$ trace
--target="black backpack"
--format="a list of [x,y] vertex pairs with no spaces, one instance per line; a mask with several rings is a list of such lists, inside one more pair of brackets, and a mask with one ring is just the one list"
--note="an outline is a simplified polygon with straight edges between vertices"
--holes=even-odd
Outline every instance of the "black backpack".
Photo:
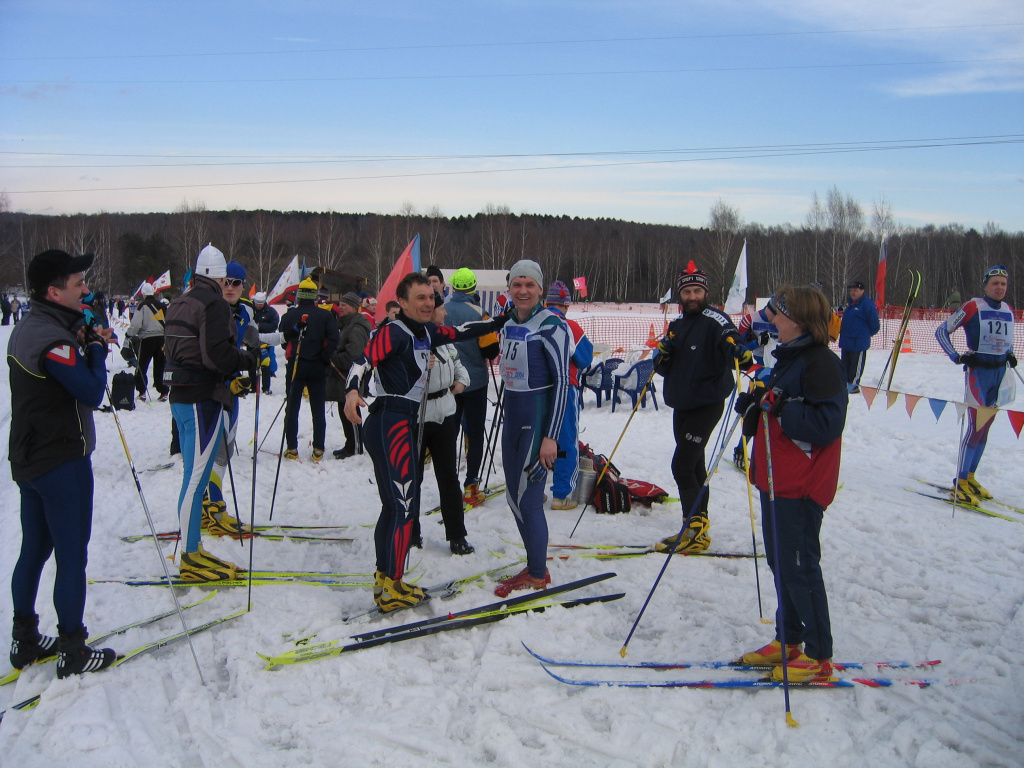
[[[599,479],[595,487],[592,501],[598,513],[609,514],[628,513],[631,508],[631,496],[628,486],[620,480],[620,474],[614,464],[610,463],[604,455],[596,454],[588,446],[580,443],[580,456],[592,459],[594,469]],[[604,471],[603,478],[600,474]]]
[[118,410],[135,410],[135,378],[133,374],[126,372],[121,372],[113,375],[111,384],[110,395],[111,405]]

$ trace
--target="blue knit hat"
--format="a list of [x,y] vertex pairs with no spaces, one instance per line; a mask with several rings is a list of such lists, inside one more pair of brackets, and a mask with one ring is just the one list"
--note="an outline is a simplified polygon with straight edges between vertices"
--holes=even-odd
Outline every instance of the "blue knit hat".
[[571,295],[566,285],[561,281],[556,281],[549,286],[545,300],[545,304],[568,305],[571,303]]
[[226,266],[226,277],[230,279],[240,279],[244,281],[246,278],[246,272],[243,266],[237,262],[233,261],[229,261]]
[[985,286],[990,279],[997,276],[1008,277],[1008,270],[1004,265],[998,264],[1000,265],[994,265],[987,270],[986,271],[984,276],[982,285]]

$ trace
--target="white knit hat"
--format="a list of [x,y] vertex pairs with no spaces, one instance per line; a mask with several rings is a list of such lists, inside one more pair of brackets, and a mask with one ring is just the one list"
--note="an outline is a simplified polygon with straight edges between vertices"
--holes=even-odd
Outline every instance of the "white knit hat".
[[260,291],[254,294],[253,299],[254,303],[266,304],[267,300],[267,293]]
[[144,296],[150,296],[154,294],[154,289],[152,284],[146,282],[141,285],[141,294]]
[[226,265],[226,261],[222,252],[211,244],[209,244],[200,251],[196,265],[195,274],[211,278],[223,278],[227,276]]
[[516,262],[509,271],[508,276],[508,284],[511,285],[512,280],[518,277],[532,278],[537,284],[543,288],[544,284],[543,274],[540,265],[535,261],[523,259]]

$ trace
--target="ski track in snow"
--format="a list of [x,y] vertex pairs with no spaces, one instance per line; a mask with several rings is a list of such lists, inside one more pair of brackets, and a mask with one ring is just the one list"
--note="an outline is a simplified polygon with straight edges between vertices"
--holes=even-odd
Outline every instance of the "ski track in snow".
[[[339,616],[369,606],[369,590],[295,586],[254,587],[252,613],[192,638],[208,685],[203,689],[187,646],[181,642],[104,673],[56,682],[53,664],[27,669],[18,682],[0,689],[0,709],[42,691],[39,707],[6,715],[0,727],[0,764],[21,767],[177,765],[216,766],[712,766],[1020,766],[1024,745],[1024,525],[979,515],[907,492],[919,478],[941,482],[953,475],[960,426],[950,405],[937,422],[924,400],[909,419],[902,399],[889,410],[881,395],[869,410],[862,396],[852,396],[843,446],[842,487],[822,528],[823,561],[837,655],[845,660],[944,660],[926,676],[962,683],[915,688],[791,691],[792,711],[801,728],[786,727],[782,691],[677,690],[569,687],[552,680],[522,648],[522,640],[549,656],[615,660],[663,561],[659,555],[605,562],[577,556],[551,562],[554,583],[612,570],[620,575],[581,594],[628,593],[622,601],[511,617],[496,624],[418,639],[267,673],[255,653],[283,651],[310,634],[319,642],[493,601],[488,579],[470,585],[460,596],[374,623],[341,624]],[[769,641],[773,628],[759,621],[753,561],[675,557],[627,649],[632,661],[726,659]],[[126,544],[117,538],[148,528],[111,415],[98,413],[94,523],[89,570],[91,579],[161,575],[152,540]],[[284,464],[273,521],[293,524],[356,525],[374,522],[379,505],[368,456],[336,461],[329,454],[323,466]],[[501,496],[466,515],[474,556],[450,557],[438,515],[423,518],[425,548],[411,553],[412,576],[427,585],[510,563],[523,555],[513,519]],[[373,572],[373,529],[354,527],[352,544],[255,541],[255,568]],[[652,480],[676,495],[670,472],[671,409],[638,411],[613,461],[626,476]],[[750,551],[752,533],[744,477],[724,465],[711,484],[712,550]],[[585,514],[576,542],[651,543],[679,529],[678,503],[618,516]],[[166,588],[91,584],[85,622],[95,633],[169,608]],[[1002,413],[993,426],[979,476],[1000,498],[1024,507],[1020,443]],[[119,413],[138,470],[167,462],[170,417],[168,405],[156,403]],[[942,355],[901,355],[893,389],[951,399],[962,396],[962,373]],[[9,578],[20,546],[19,494],[5,467],[0,485],[0,558],[3,586],[0,626],[10,627]],[[158,530],[175,529],[181,466],[140,476]],[[630,411],[596,407],[589,391],[581,417],[582,439],[603,454],[612,451]],[[243,519],[248,519],[252,461],[253,399],[243,404],[233,468]],[[191,626],[243,607],[245,588],[223,588],[213,600],[185,614]],[[181,628],[176,616],[108,641],[122,651]],[[256,522],[265,523],[277,460],[259,454]],[[52,559],[44,572],[38,605],[43,631],[54,633]],[[547,513],[552,543],[566,543],[580,509]],[[208,549],[247,566],[249,546],[207,537]],[[281,402],[281,377],[261,403],[261,439]],[[764,615],[775,612],[771,573],[759,562]],[[343,441],[336,408],[328,417],[328,450]],[[873,350],[864,382],[874,385],[886,356]],[[310,416],[302,410],[299,452],[309,459]],[[437,487],[428,468],[422,507],[437,504]],[[9,429],[9,390],[0,391],[0,425]],[[693,680],[710,671],[649,673]],[[575,670],[572,674],[610,677],[614,670]],[[266,441],[276,451],[280,419]],[[7,439],[1,440],[0,457],[7,468]],[[115,351],[107,365],[123,366]]]

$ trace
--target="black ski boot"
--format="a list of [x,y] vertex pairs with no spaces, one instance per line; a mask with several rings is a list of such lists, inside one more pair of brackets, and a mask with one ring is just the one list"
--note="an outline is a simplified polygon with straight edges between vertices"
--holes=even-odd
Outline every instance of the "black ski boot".
[[476,549],[468,543],[464,537],[450,541],[450,551],[453,554],[462,556],[472,554]]
[[743,471],[746,471],[746,458],[744,450],[742,446],[737,446],[734,450],[734,463],[736,467]]
[[41,635],[38,630],[39,615],[22,616],[15,614],[13,623],[12,642],[10,657],[11,665],[16,669],[21,669],[39,660],[56,654],[57,638]]
[[57,679],[63,679],[71,675],[102,670],[114,663],[118,657],[115,651],[109,648],[96,650],[86,644],[87,634],[87,629],[83,626],[69,634],[58,627],[59,631],[57,675]]

